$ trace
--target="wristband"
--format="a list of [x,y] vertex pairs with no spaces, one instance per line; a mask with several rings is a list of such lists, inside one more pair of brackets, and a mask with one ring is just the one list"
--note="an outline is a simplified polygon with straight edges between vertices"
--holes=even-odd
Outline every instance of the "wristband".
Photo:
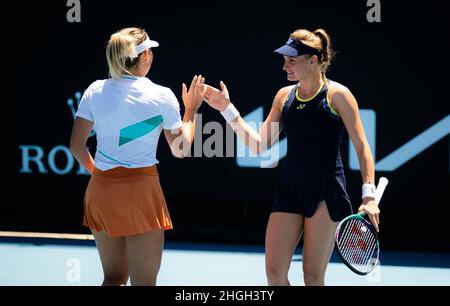
[[367,184],[363,184],[362,189],[362,199],[369,197],[376,199],[375,198],[375,194],[376,188],[374,184],[368,183]]
[[228,123],[231,122],[239,116],[240,114],[233,104],[230,103],[227,107],[221,114],[225,119]]

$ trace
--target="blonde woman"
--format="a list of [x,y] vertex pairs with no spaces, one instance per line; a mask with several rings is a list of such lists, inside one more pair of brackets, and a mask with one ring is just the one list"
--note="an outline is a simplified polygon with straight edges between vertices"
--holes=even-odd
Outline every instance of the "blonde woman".
[[[125,28],[112,35],[107,46],[106,55],[111,78],[106,80],[99,80],[90,85],[83,95],[73,128],[70,143],[71,150],[76,159],[92,174],[85,194],[84,207],[84,225],[90,228],[95,238],[101,261],[104,274],[103,285],[125,285],[130,277],[131,285],[156,285],[162,255],[165,230],[172,229],[172,223],[158,177],[156,153],[159,136],[163,130],[174,157],[183,158],[188,154],[193,140],[195,128],[195,116],[202,102],[201,93],[205,79],[201,76],[194,76],[189,89],[182,83],[182,98],[185,108],[183,119],[180,114],[180,106],[174,93],[168,88],[155,84],[146,77],[150,70],[153,60],[152,48],[160,45],[155,41],[151,40],[145,30],[138,28]],[[97,146],[94,159],[86,147],[86,142],[92,129],[97,131]]]
[[238,136],[256,153],[263,152],[278,139],[281,125],[286,134],[288,145],[286,159],[283,164],[276,193],[266,231],[266,272],[269,285],[289,285],[288,274],[294,250],[303,234],[303,271],[305,285],[324,285],[325,272],[334,247],[334,233],[339,221],[350,214],[352,210],[347,192],[344,171],[340,153],[340,144],[345,129],[354,143],[361,167],[363,190],[362,203],[358,210],[366,211],[377,230],[379,221],[379,210],[374,198],[374,161],[359,115],[357,102],[348,88],[326,78],[326,71],[331,62],[332,53],[329,35],[322,28],[312,32],[305,29],[299,29],[291,34],[286,44],[274,51],[284,56],[283,70],[287,73],[287,79],[298,83],[280,89],[274,99],[270,113],[258,133],[245,122],[231,102],[226,85],[221,81],[221,90],[209,86],[205,87],[204,96],[209,105],[220,111],[233,128]]

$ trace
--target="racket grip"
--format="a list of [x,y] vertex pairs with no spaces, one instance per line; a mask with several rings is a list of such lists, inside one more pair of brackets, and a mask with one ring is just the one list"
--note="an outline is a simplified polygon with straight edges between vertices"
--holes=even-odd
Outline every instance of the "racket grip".
[[381,177],[379,180],[379,182],[376,188],[375,195],[375,200],[378,205],[379,203],[387,185],[388,185],[389,182],[387,178],[385,177]]

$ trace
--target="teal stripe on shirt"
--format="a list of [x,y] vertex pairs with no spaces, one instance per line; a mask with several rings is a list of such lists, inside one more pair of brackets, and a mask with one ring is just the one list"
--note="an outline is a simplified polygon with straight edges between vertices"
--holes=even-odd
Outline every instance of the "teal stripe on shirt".
[[158,115],[135,124],[131,125],[120,130],[119,146],[122,146],[132,141],[144,136],[148,134],[157,128],[163,121],[162,115]]
[[99,151],[100,154],[108,159],[109,159],[121,165],[131,167],[132,165],[127,163],[123,163],[107,155],[101,151]]

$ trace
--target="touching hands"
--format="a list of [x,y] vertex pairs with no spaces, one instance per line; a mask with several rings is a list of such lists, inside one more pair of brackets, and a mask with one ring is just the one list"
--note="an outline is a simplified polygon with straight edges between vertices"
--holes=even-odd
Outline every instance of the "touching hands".
[[203,101],[205,101],[213,108],[221,112],[222,112],[231,104],[228,90],[225,84],[221,80],[220,84],[221,90],[209,85],[205,84],[205,78],[200,75],[194,77],[188,90],[186,85],[183,82],[183,87],[182,98],[186,109],[197,112]]
[[202,93],[203,99],[213,108],[221,112],[223,112],[228,106],[231,102],[230,101],[229,93],[225,84],[221,81],[220,84],[222,90],[220,90],[214,87],[205,84],[204,89]]
[[185,83],[182,84],[182,98],[185,108],[190,111],[196,113],[200,107],[204,99],[202,93],[204,91],[205,83],[205,78],[200,75],[199,76],[195,75],[188,90]]

